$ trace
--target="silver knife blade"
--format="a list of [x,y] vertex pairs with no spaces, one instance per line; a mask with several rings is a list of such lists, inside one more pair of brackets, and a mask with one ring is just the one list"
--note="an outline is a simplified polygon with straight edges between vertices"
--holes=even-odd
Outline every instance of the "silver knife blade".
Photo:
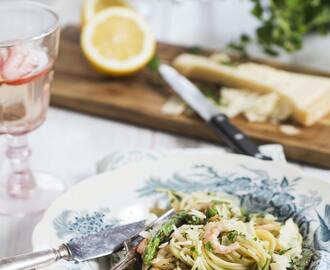
[[159,72],[175,92],[197,113],[205,120],[208,122],[212,119],[212,117],[220,113],[219,109],[208,99],[205,97],[195,85],[173,68],[170,66],[165,64],[161,64],[159,68]]
[[72,260],[80,262],[108,255],[112,253],[118,249],[126,240],[130,239],[135,236],[142,231],[145,227],[145,220],[124,225],[115,227],[93,234],[69,241],[66,246],[69,250]]

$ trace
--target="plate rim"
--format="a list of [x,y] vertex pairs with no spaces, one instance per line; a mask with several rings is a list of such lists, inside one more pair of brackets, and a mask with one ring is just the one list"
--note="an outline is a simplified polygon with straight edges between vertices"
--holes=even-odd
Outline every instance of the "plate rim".
[[[292,164],[262,160],[247,156],[238,154],[218,152],[216,150],[208,152],[201,152],[195,151],[193,156],[189,153],[185,152],[179,153],[181,154],[176,153],[177,157],[165,157],[158,160],[138,161],[140,162],[131,163],[117,169],[92,176],[80,181],[72,186],[61,195],[49,206],[33,229],[31,240],[33,249],[37,246],[38,232],[42,227],[45,222],[51,218],[53,210],[57,208],[61,201],[65,201],[72,191],[82,190],[91,183],[97,181],[101,181],[102,179],[109,178],[113,175],[126,173],[124,171],[136,170],[156,163],[161,165],[162,163],[167,164],[172,164],[179,160],[189,159],[193,160],[194,159],[198,160],[200,156],[224,158],[230,159],[231,162],[236,161],[240,161],[240,163],[251,163],[267,164],[264,169],[268,170],[277,168],[280,171],[288,171],[292,174],[296,174],[303,178],[308,178],[309,181],[314,181],[321,182],[330,187],[330,183],[325,179],[313,176],[308,174],[301,169]],[[268,168],[271,164],[275,166],[272,168]]]

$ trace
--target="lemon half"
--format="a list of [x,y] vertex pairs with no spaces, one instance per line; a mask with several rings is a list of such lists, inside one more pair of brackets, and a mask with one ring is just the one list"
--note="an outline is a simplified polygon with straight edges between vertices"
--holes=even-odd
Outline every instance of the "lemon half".
[[106,9],[98,13],[83,29],[81,37],[81,43],[82,49],[86,57],[92,65],[100,71],[109,75],[127,75],[133,73],[145,66],[154,54],[156,45],[154,35],[149,27],[142,17],[132,10],[118,7]]
[[81,17],[82,25],[86,24],[89,21],[96,16],[96,14],[105,9],[111,7],[123,7],[130,8],[130,5],[124,0],[84,0],[84,2],[82,8]]

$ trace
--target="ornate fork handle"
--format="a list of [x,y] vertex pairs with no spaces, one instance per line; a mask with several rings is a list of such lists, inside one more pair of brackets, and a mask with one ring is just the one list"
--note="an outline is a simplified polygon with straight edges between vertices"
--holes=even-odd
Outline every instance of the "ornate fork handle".
[[1,259],[0,260],[0,270],[27,270],[44,267],[52,264],[61,259],[70,260],[70,253],[65,245],[61,245],[58,249],[50,249],[22,255]]

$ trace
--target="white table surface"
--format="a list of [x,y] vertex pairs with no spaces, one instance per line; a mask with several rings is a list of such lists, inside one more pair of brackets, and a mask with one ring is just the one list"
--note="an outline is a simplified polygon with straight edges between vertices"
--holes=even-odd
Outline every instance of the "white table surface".
[[[213,147],[223,151],[223,147],[214,145],[204,142],[117,122],[50,107],[46,123],[30,135],[30,144],[33,150],[33,156],[31,161],[33,169],[51,172],[63,178],[65,183],[69,186],[95,173],[95,163],[105,155],[115,149],[130,148],[149,148],[158,149],[167,148],[206,148]],[[181,0],[186,3],[173,7],[166,1],[152,0],[144,1],[138,1],[153,3],[150,21],[159,39],[182,44],[198,44],[208,47],[223,48],[228,41],[237,38],[242,31],[251,32],[256,23],[248,13],[250,6],[249,1],[231,0],[217,0],[202,4],[192,0]],[[30,239],[33,228],[41,216],[30,218],[16,218],[0,217],[0,256],[7,256],[31,250]],[[326,38],[315,36],[307,39],[304,49],[300,52],[290,56],[285,55],[280,58],[282,61],[305,65],[321,69],[330,70],[330,53],[325,49],[330,47],[330,36]],[[79,21],[80,0],[38,0],[50,4],[61,16],[62,24],[75,23]],[[307,173],[319,177],[330,180],[330,171],[301,165],[297,165]],[[7,165],[3,154],[0,154],[0,169]],[[0,150],[4,152],[4,138],[0,138]],[[254,55],[261,55],[257,49],[253,49]]]

